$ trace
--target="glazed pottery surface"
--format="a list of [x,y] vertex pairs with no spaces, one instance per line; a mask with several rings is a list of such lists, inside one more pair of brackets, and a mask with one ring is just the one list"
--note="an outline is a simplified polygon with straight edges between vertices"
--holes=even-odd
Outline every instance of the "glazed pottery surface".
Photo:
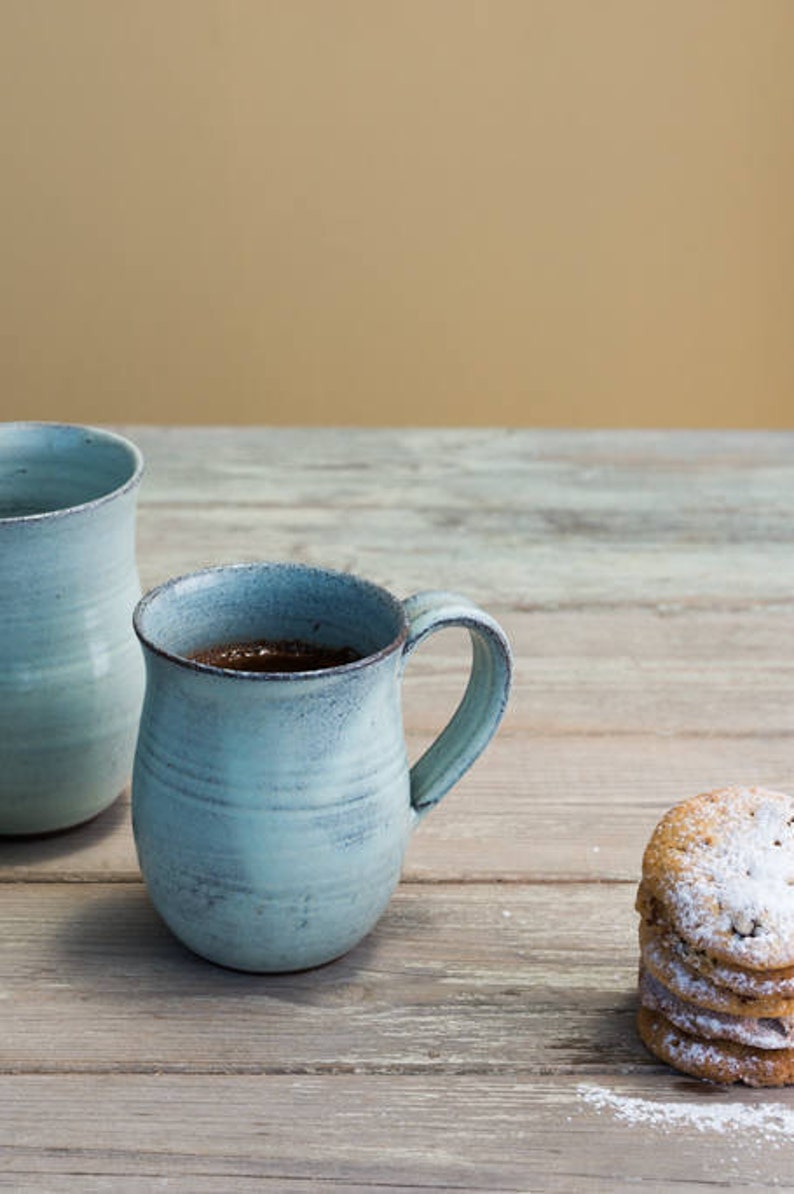
[[[173,932],[194,951],[224,966],[261,972],[302,969],[324,963],[346,952],[369,932],[386,906],[397,883],[410,830],[475,760],[497,728],[506,704],[510,681],[510,649],[497,622],[461,596],[444,592],[423,593],[402,602],[376,586],[346,574],[288,564],[224,566],[174,580],[145,596],[135,613],[135,626],[145,650],[147,685],[133,775],[133,825],[140,864],[152,901]],[[469,629],[473,648],[470,682],[455,717],[409,773],[402,727],[399,683],[407,656],[429,632],[451,624]],[[364,658],[329,669],[294,673],[241,672],[219,668],[188,658],[213,644],[264,638],[354,647]]]
[[131,613],[141,593],[134,558],[135,500],[143,466],[139,451],[124,438],[99,429],[55,424],[0,423],[0,780],[0,834],[33,834],[65,828],[87,820],[112,802],[129,779],[144,682],[143,658],[131,627]]

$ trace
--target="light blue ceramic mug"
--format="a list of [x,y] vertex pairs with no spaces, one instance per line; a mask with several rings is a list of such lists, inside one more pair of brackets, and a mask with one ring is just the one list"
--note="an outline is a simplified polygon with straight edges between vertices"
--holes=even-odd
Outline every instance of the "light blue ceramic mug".
[[143,465],[140,451],[122,436],[89,427],[38,423],[0,423],[0,834],[33,834],[65,828],[87,820],[112,802],[129,779],[144,685],[143,660],[131,626],[131,613],[141,594],[134,556],[135,502]]
[[[133,621],[146,655],[147,685],[133,775],[133,824],[140,865],[153,903],[177,937],[197,953],[225,966],[263,973],[317,966],[345,953],[371,931],[397,885],[409,833],[476,759],[496,730],[507,702],[511,668],[509,644],[497,622],[466,599],[448,592],[421,593],[402,602],[383,589],[348,574],[290,564],[259,564],[218,567],[171,581],[149,593],[138,605]],[[459,625],[470,631],[473,651],[468,689],[450,723],[410,771],[407,763],[400,704],[400,678],[409,655],[432,630]],[[361,658],[335,666],[293,673],[232,670],[190,658],[214,644],[261,639],[353,648]]]

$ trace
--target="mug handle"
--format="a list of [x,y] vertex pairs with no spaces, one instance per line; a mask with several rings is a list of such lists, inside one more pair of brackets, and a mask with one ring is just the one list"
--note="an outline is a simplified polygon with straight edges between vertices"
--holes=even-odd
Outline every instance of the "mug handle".
[[410,771],[410,799],[417,820],[422,818],[468,770],[494,735],[505,711],[511,683],[512,659],[508,639],[499,624],[475,604],[459,594],[443,591],[426,591],[415,594],[403,602],[408,622],[408,635],[403,647],[402,669],[417,646],[432,633],[445,627],[465,627],[469,632],[472,645],[472,664],[466,691],[451,720]]

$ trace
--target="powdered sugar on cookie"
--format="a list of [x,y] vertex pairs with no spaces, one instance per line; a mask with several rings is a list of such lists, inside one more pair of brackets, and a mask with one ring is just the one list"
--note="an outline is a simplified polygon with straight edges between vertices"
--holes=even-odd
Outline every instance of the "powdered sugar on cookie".
[[794,1017],[763,1017],[741,1016],[705,1009],[683,999],[668,989],[648,971],[641,973],[639,991],[642,1004],[651,1010],[660,1012],[674,1025],[690,1035],[711,1040],[726,1040],[765,1050],[790,1049],[794,1043]]
[[686,940],[719,958],[757,971],[794,965],[794,799],[783,793],[757,788],[732,788],[701,795],[670,810],[658,825],[646,851],[643,872],[652,897],[662,904],[672,926]]
[[791,1049],[765,1050],[722,1039],[706,1039],[692,1036],[676,1027],[663,1014],[641,1005],[637,1020],[639,1035],[655,1056],[685,1073],[711,1081],[726,1084],[740,1082],[753,1087],[777,1086],[791,1084],[794,1079],[794,1053]]
[[[658,926],[644,923],[640,927],[640,941],[641,953],[651,971],[666,985],[684,998],[715,1010],[745,1014],[768,1015],[794,1015],[794,993],[789,979],[781,981],[774,977],[766,978],[760,971],[746,971],[744,984],[739,980],[739,971],[733,968],[729,971],[731,986],[722,980],[726,972],[717,965],[700,969],[693,966],[693,949],[671,932]],[[781,972],[769,972],[774,976]]]

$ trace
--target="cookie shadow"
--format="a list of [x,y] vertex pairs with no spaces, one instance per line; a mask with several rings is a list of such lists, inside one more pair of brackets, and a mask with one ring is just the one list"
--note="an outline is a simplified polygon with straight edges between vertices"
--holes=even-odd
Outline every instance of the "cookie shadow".
[[574,1057],[577,1067],[583,1074],[592,1073],[602,1074],[618,1069],[622,1072],[644,1071],[650,1068],[660,1069],[660,1064],[648,1053],[636,1030],[637,996],[635,989],[615,992],[605,987],[600,999],[594,999],[592,991],[567,992],[569,1011],[573,1012],[572,1021],[578,1025],[577,1032],[555,1046],[569,1058]]

